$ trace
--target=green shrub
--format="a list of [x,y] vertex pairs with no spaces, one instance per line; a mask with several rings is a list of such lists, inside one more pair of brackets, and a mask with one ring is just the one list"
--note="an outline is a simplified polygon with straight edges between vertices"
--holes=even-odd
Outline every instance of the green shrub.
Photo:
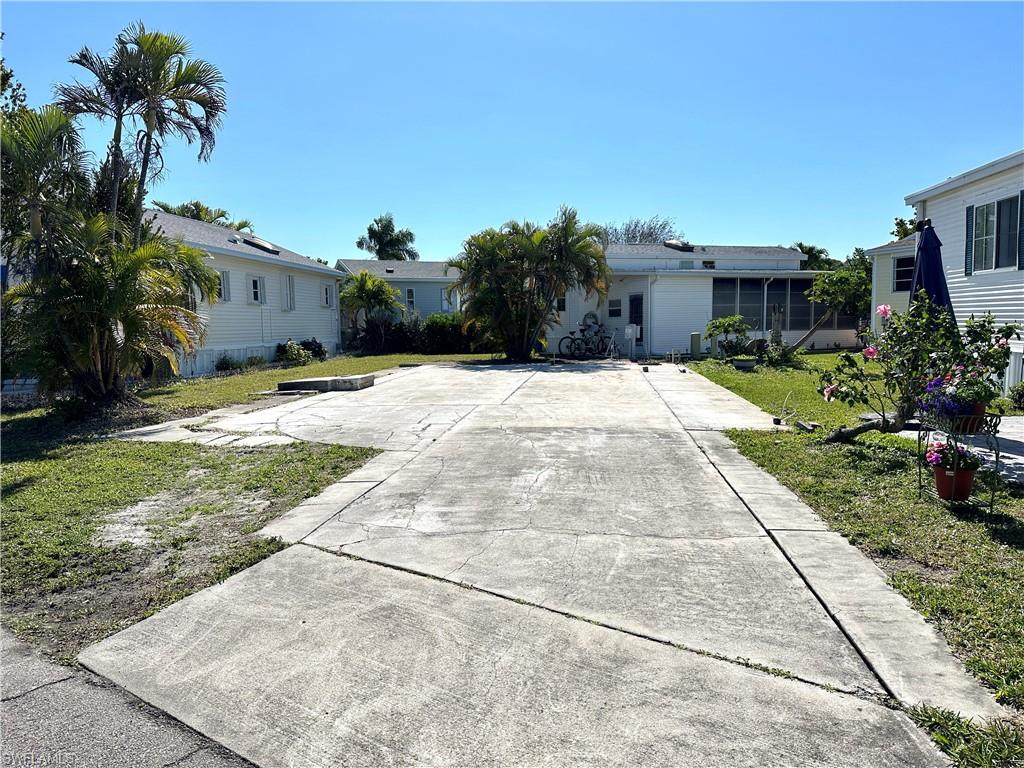
[[264,357],[260,355],[255,355],[247,358],[244,365],[248,368],[253,368],[263,366],[266,362]]
[[278,344],[276,349],[275,362],[279,362],[288,365],[305,365],[311,363],[313,358],[311,354],[297,343],[290,339],[283,344]]
[[1024,410],[1024,381],[1011,386],[1008,393],[1008,398],[1015,409]]
[[438,313],[430,315],[424,323],[424,347],[423,352],[427,354],[451,354],[471,352],[476,340],[472,331],[467,332],[463,327],[464,321],[462,314],[457,312],[452,314]]
[[312,357],[322,362],[326,360],[328,355],[326,347],[314,337],[313,338],[301,341],[300,346],[305,350],[310,353]]
[[242,370],[246,367],[246,363],[235,359],[226,353],[222,353],[216,360],[214,366],[215,371],[224,372]]

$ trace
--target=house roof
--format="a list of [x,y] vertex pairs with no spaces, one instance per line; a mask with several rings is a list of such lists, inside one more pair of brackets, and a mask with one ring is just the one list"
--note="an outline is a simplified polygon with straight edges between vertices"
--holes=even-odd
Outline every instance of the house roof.
[[366,271],[373,275],[387,279],[412,280],[424,280],[452,282],[459,276],[459,269],[452,267],[447,267],[447,262],[439,261],[411,261],[364,259],[340,259],[339,263],[349,272],[354,275],[362,271]]
[[949,178],[944,181],[913,193],[905,197],[905,204],[912,206],[919,202],[995,174],[1010,170],[1017,166],[1024,166],[1024,149],[985,164],[955,176]]
[[717,245],[693,245],[694,252],[682,251],[658,243],[656,244],[610,244],[606,250],[606,258],[631,258],[702,259],[726,258],[745,259],[788,260],[796,258],[806,260],[805,255],[793,249],[780,246],[739,246]]
[[870,255],[883,254],[888,252],[907,251],[905,250],[916,251],[916,234],[912,234],[900,239],[891,241],[889,243],[865,250],[865,253]]
[[337,270],[274,243],[270,243],[263,237],[259,237],[260,241],[268,243],[278,253],[272,253],[264,249],[248,244],[243,240],[255,236],[222,226],[175,215],[157,210],[146,210],[146,220],[151,221],[154,231],[158,228],[167,236],[181,239],[190,245],[200,248],[214,254],[231,255],[256,261],[279,263],[332,275],[337,278],[341,277]]

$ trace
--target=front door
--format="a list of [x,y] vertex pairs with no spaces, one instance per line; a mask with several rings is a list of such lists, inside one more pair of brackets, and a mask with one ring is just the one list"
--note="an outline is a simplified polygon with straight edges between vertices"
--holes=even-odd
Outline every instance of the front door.
[[631,294],[629,297],[629,323],[637,326],[637,341],[643,341],[643,305],[644,297],[642,293],[640,294]]

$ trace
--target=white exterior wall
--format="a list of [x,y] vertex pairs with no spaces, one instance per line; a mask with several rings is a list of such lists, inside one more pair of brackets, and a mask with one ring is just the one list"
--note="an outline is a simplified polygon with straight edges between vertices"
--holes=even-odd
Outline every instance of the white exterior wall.
[[[679,252],[678,257],[660,258],[649,256],[608,256],[607,261],[612,270],[669,270],[692,269],[697,273],[707,273],[726,270],[800,270],[800,255],[795,252],[793,259],[742,259],[705,254],[697,251],[693,253]],[[715,269],[703,269],[702,261],[715,261]],[[679,262],[692,263],[692,267],[685,267]]]
[[441,296],[450,283],[446,281],[414,280],[399,280],[387,279],[387,282],[400,291],[399,299],[403,307],[407,307],[407,292],[410,288],[414,291],[415,305],[415,311],[421,318],[426,319],[429,315],[439,313],[451,313],[457,309],[454,302],[452,308],[445,310]]
[[[653,314],[652,354],[667,354],[674,348],[686,353],[690,351],[690,333],[700,332],[702,336],[712,314],[712,274],[699,274],[692,277],[658,276],[652,278]],[[702,340],[702,348],[709,345]]]
[[980,315],[990,310],[999,322],[1024,322],[1024,271],[1011,267],[964,275],[964,264],[966,240],[966,206],[980,205],[1018,194],[1024,186],[1024,169],[1017,167],[922,201],[916,206],[919,219],[930,218],[934,229],[942,244],[943,262],[948,287],[957,319],[961,324],[972,314]]
[[[337,304],[337,278],[307,270],[289,267],[286,263],[276,264],[217,254],[207,262],[212,269],[229,272],[230,300],[200,304],[197,311],[208,322],[205,344],[196,354],[181,361],[182,376],[193,376],[212,372],[216,359],[225,353],[237,359],[260,355],[271,362],[276,346],[290,338],[297,341],[316,337],[332,354],[338,350],[340,325]],[[247,279],[249,275],[263,277],[267,295],[266,304],[249,303]],[[295,288],[295,310],[286,311],[282,307],[282,279],[283,275],[293,275]],[[321,296],[324,284],[331,284],[335,296],[333,307],[323,307]]]
[[880,319],[875,311],[878,306],[885,304],[890,305],[894,311],[905,312],[909,304],[910,291],[893,292],[893,275],[894,259],[909,256],[914,257],[913,251],[905,253],[886,253],[878,254],[873,257],[872,284],[871,330],[877,334],[880,330]]

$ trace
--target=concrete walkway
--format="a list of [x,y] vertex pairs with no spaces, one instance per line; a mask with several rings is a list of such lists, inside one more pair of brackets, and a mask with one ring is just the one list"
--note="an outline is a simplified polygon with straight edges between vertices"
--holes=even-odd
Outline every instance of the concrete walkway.
[[1002,713],[993,700],[962,668],[929,625],[886,585],[884,575],[780,484],[742,458],[718,430],[733,426],[771,428],[770,417],[715,384],[671,366],[605,365],[419,368],[360,392],[323,394],[248,413],[226,414],[207,425],[223,432],[383,447],[384,455],[271,524],[265,532],[297,544],[242,573],[82,652],[81,663],[259,765],[722,765],[939,766],[947,761],[890,701],[937,703],[976,717]]

